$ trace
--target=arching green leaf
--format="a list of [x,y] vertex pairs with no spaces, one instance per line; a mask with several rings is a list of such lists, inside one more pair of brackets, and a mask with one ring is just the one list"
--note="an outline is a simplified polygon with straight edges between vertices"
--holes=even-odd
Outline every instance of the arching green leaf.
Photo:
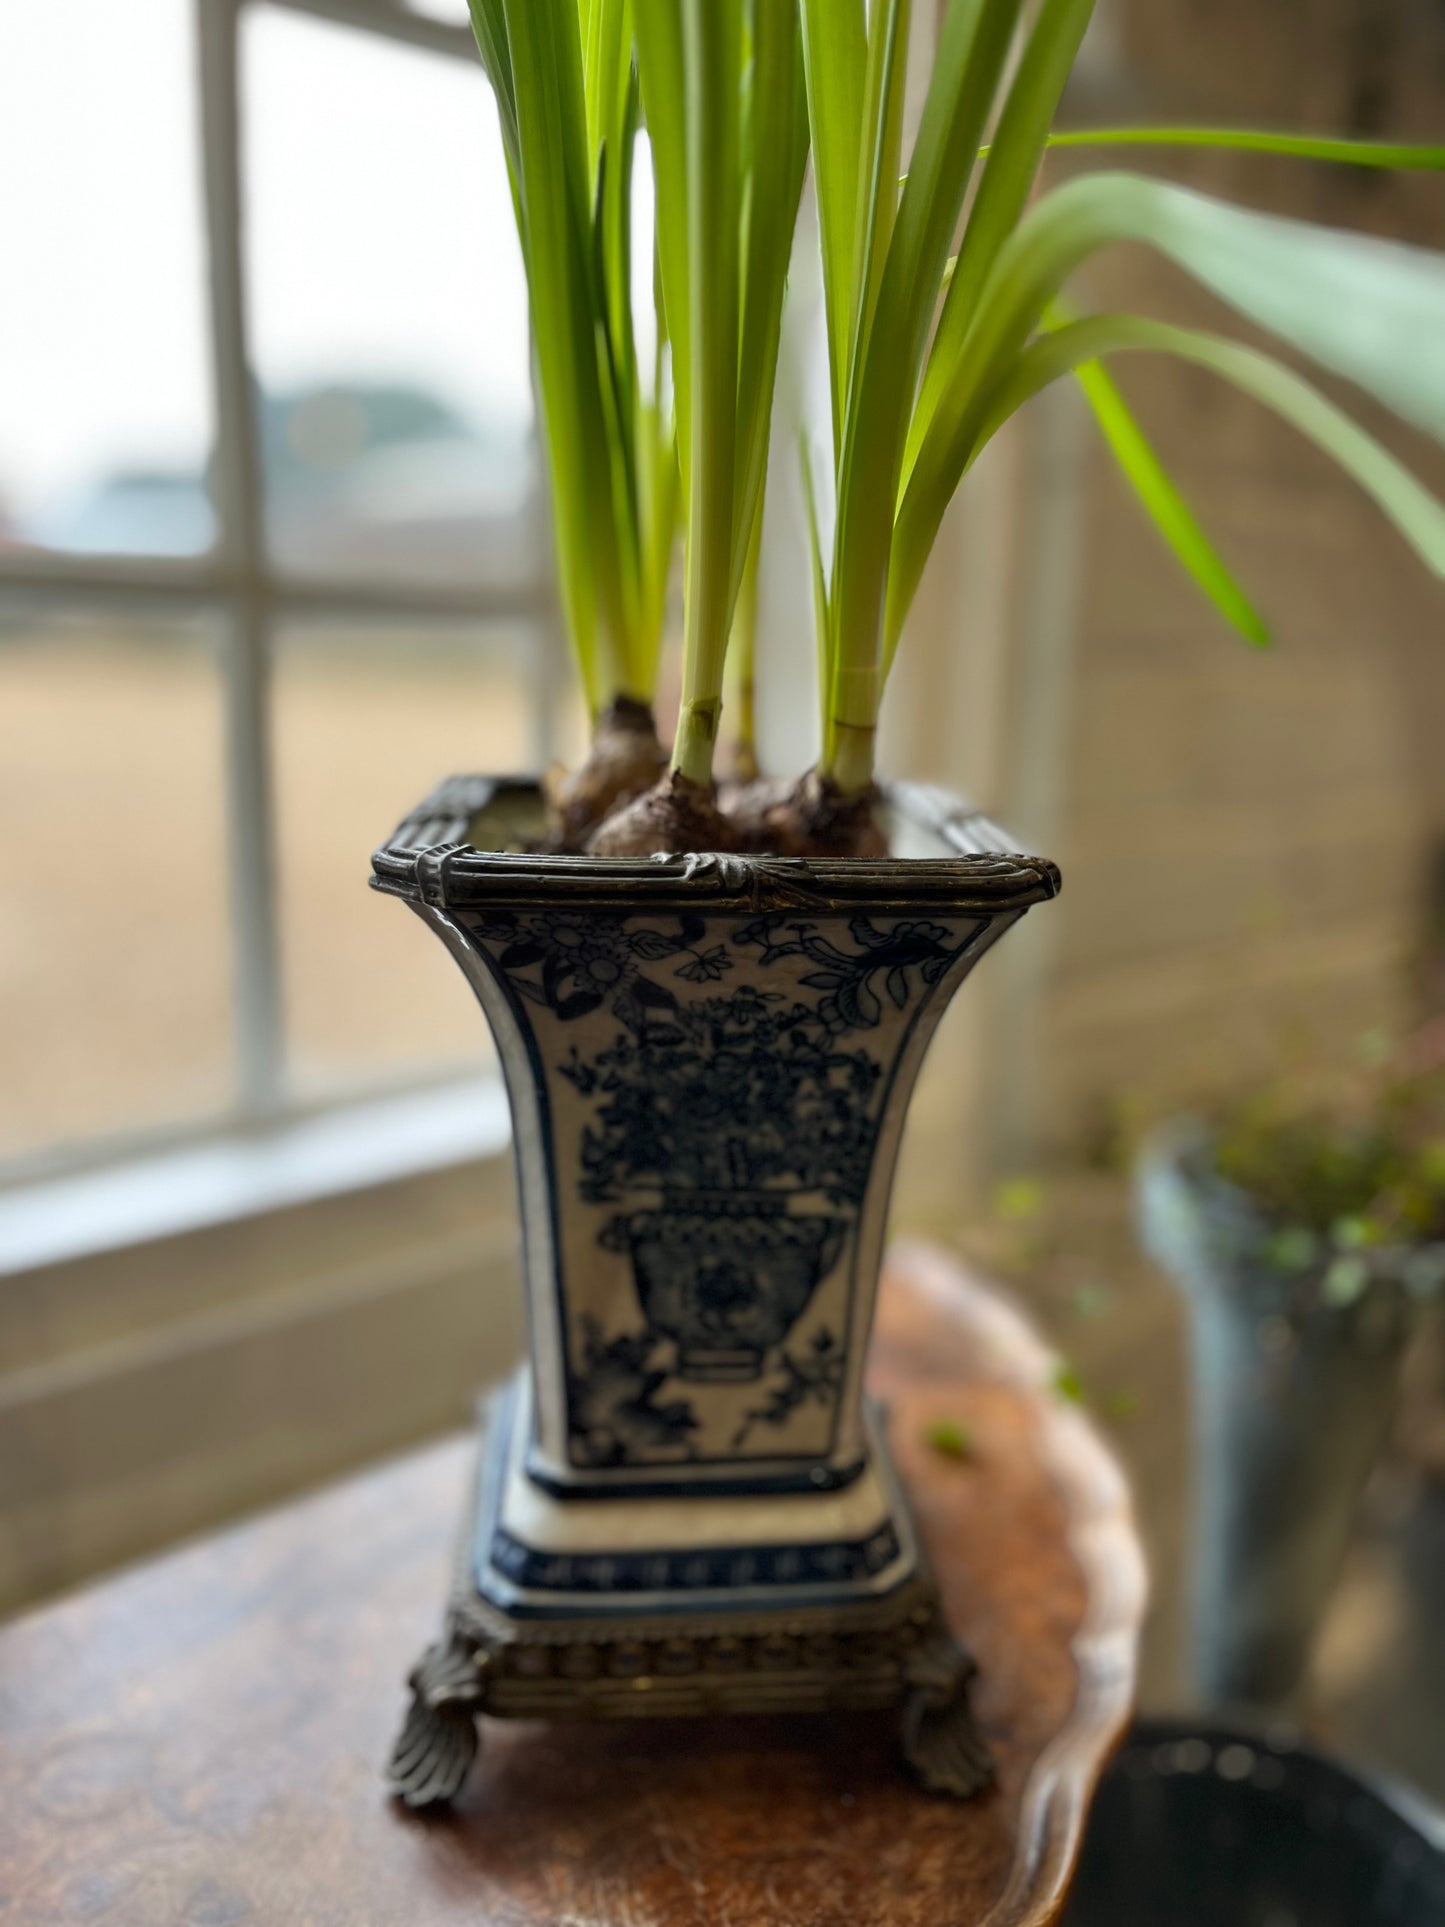
[[863,0],[802,0],[804,57],[815,188],[818,204],[829,357],[834,448],[841,446],[843,407],[848,385],[860,168],[859,131],[863,124],[867,46]]
[[954,265],[909,434],[903,472],[908,472],[949,382],[979,295],[1002,248],[1026,206],[1059,101],[1093,11],[1094,0],[1043,0],[1007,95],[995,139],[992,143]]
[[[1085,177],[1052,190],[1029,211],[1001,252],[909,476],[898,512],[897,548],[912,570],[918,541],[931,545],[948,500],[979,445],[985,408],[1064,282],[1087,257],[1115,241],[1148,243],[1246,316],[1334,371],[1355,380],[1410,421],[1445,438],[1445,255],[1243,210],[1179,186],[1114,171]],[[890,631],[917,586],[890,586]]]
[[1103,146],[1177,147],[1245,152],[1387,170],[1445,171],[1445,146],[1437,144],[1386,142],[1304,134],[1278,133],[1267,130],[1177,126],[1150,126],[1146,127],[1069,129],[1050,134],[1047,144],[1049,149]]
[[[1445,575],[1445,508],[1393,454],[1300,376],[1266,354],[1208,333],[1131,315],[1103,315],[1074,322],[1031,343],[984,401],[965,462],[947,483],[939,477],[944,507],[973,459],[1006,419],[1050,382],[1113,353],[1134,350],[1165,352],[1208,369],[1272,409],[1325,452],[1371,496],[1434,574]],[[942,511],[937,498],[915,494],[916,473],[896,523],[888,618],[889,633],[896,637],[917,588]]]
[[686,86],[682,22],[676,0],[632,0],[644,116],[651,146],[656,200],[656,245],[667,335],[671,345],[674,400],[683,502],[689,488],[691,403],[691,341],[687,219]]
[[[832,610],[833,681],[840,695],[872,705],[872,714],[853,713],[837,719],[870,729],[876,719],[883,642],[881,624],[885,596],[892,513],[913,399],[951,243],[1017,11],[1018,0],[952,0],[945,17],[864,353],[852,372],[837,463],[836,516]],[[894,192],[891,179],[879,191]]]
[[754,12],[751,100],[744,137],[747,190],[738,391],[738,446],[734,538],[733,595],[738,595],[754,533],[766,474],[770,421],[780,341],[784,290],[808,151],[808,139],[801,39],[795,7],[766,0]]
[[1267,647],[1270,639],[1266,625],[1212,545],[1104,366],[1098,361],[1079,364],[1073,371],[1104,437],[1121,470],[1144,509],[1174,553],[1226,620],[1255,647]]

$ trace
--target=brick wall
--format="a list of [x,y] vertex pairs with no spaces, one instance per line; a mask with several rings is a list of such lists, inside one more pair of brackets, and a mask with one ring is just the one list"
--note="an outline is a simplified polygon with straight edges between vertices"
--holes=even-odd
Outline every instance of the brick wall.
[[[1053,749],[1062,757],[1057,818],[1043,833],[1065,870],[1066,893],[1056,912],[1035,1047],[1041,1063],[1032,1127],[1047,1140],[1073,1140],[1119,1091],[1171,1102],[1254,1075],[1280,1040],[1345,1050],[1361,1029],[1404,1016],[1432,855],[1445,835],[1445,595],[1369,502],[1292,431],[1203,372],[1142,357],[1117,364],[1122,387],[1220,548],[1274,624],[1275,650],[1261,657],[1233,638],[1168,555],[1098,446],[1084,442],[1078,484],[1080,535],[1068,706]],[[1126,0],[1116,7],[1108,107],[1085,103],[1076,120],[1171,118],[1439,140],[1445,123],[1445,6],[1423,0]],[[1143,164],[1254,206],[1402,238],[1445,244],[1445,182],[1438,176],[1388,177],[1254,156],[1188,155]],[[1118,250],[1090,272],[1089,305],[1131,308],[1241,332],[1223,310],[1139,250]],[[1362,417],[1445,493],[1442,451],[1368,407]]]

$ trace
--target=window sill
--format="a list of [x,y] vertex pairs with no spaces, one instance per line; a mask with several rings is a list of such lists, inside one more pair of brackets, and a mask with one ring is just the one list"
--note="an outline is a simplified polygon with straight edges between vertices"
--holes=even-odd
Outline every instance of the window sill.
[[476,1389],[509,1369],[523,1345],[506,1099],[499,1078],[485,1078],[288,1122],[271,1131],[154,1153],[81,1176],[37,1182],[0,1198],[0,1461],[8,1475],[0,1501],[0,1613],[464,1422]]
[[200,1144],[132,1157],[85,1173],[27,1184],[0,1195],[0,1278],[145,1244],[499,1155],[510,1141],[507,1102],[500,1078],[489,1076],[442,1088],[367,1101],[285,1122],[262,1132],[229,1134]]

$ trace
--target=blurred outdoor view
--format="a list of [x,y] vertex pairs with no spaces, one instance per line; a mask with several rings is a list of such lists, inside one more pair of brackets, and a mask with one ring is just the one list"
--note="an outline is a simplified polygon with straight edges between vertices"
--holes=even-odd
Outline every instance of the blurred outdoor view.
[[[354,606],[285,616],[272,627],[270,722],[282,977],[290,1089],[299,1097],[484,1056],[481,1028],[458,1022],[465,992],[401,914],[365,891],[367,850],[448,769],[534,763],[542,746],[537,664],[546,556],[536,506],[524,292],[492,99],[474,65],[265,6],[246,9],[240,73],[245,276],[268,571],[345,586]],[[219,1115],[234,1091],[225,701],[228,602],[83,590],[71,606],[0,582],[0,815],[12,852],[3,887],[6,1066],[0,1081],[0,1160]],[[216,428],[194,5],[152,0],[136,8],[79,0],[64,7],[7,7],[0,77],[0,476],[0,554],[206,562],[215,540]],[[490,623],[464,613],[475,589],[541,612]],[[453,591],[457,614],[408,613],[407,588]],[[380,582],[391,592],[386,611],[356,610],[357,589]]]
[[[369,852],[438,779],[458,770],[533,770],[576,746],[579,708],[557,629],[534,429],[525,294],[496,116],[459,0],[240,0],[237,153],[198,29],[208,0],[0,0],[0,1061],[0,1193],[151,1150],[272,1130],[382,1092],[433,1091],[491,1067],[484,1025],[459,972],[411,915],[367,888]],[[959,787],[1063,869],[1064,885],[970,982],[940,1034],[912,1120],[896,1212],[1023,1296],[1060,1350],[1063,1392],[1088,1404],[1133,1472],[1157,1589],[1143,1675],[1146,1705],[1189,1698],[1191,1310],[1135,1234],[1132,1165],[1151,1128],[1300,1083],[1372,1077],[1389,1052],[1445,1023],[1445,601],[1372,506],[1291,431],[1204,373],[1139,356],[1119,381],[1220,551],[1274,624],[1274,650],[1254,654],[1228,633],[1147,526],[1072,395],[1047,396],[970,477],[920,595],[885,721],[887,771]],[[323,1276],[337,1303],[385,1298],[367,1265],[446,1243],[457,1272],[378,1335],[326,1337],[326,1384],[268,1433],[270,1377],[243,1360],[233,1438],[188,1385],[189,1489],[154,1428],[77,1525],[43,1450],[29,1517],[70,1530],[0,1582],[37,1593],[462,1419],[479,1329],[495,1320],[465,1265],[513,1265],[471,1173],[408,1204],[226,1250],[180,1250],[163,1310],[147,1257],[124,1274],[159,1352],[170,1320]],[[1445,8],[1421,0],[1102,0],[1065,116],[1077,124],[1181,121],[1439,142],[1445,123]],[[1401,1394],[1311,1660],[1310,1689],[1330,1737],[1445,1797],[1445,1290],[1413,1312]],[[1442,179],[1209,152],[1168,155],[1169,176],[1262,209],[1438,247],[1445,235]],[[778,769],[806,763],[809,591],[793,536],[764,555],[762,653],[803,665],[760,740]],[[1212,326],[1222,311],[1156,260],[1117,249],[1089,268],[1088,305]],[[1352,394],[1348,406],[1444,495],[1443,453]],[[75,1315],[76,1344],[131,1338],[108,1277]],[[1258,1319],[1258,1385],[1296,1341]],[[66,1467],[91,1472],[88,1424],[68,1412]],[[403,1327],[420,1360],[404,1391],[392,1366]],[[768,486],[781,518],[798,512],[793,472]]]
[[[241,82],[247,290],[272,554],[293,567],[466,581],[533,563],[527,531],[531,413],[524,291],[494,110],[482,75],[447,59],[259,4],[245,14]],[[3,128],[6,199],[4,538],[8,544],[72,552],[180,556],[206,551],[215,532],[208,478],[214,430],[194,7],[185,0],[154,0],[125,12],[92,0],[65,7],[7,9]]]

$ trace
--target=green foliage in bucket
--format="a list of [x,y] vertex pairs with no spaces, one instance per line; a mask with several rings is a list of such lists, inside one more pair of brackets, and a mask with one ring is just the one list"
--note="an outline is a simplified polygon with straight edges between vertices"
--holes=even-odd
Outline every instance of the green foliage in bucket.
[[1281,1038],[1277,1068],[1244,1091],[1202,1103],[1182,1118],[1133,1099],[1114,1148],[1137,1172],[1143,1236],[1148,1249],[1185,1280],[1195,1277],[1201,1252],[1215,1273],[1258,1293],[1260,1306],[1293,1322],[1322,1310],[1344,1311],[1370,1296],[1372,1303],[1431,1298],[1445,1289],[1445,1020],[1436,1017],[1405,1036],[1367,1031],[1344,1061],[1301,1048],[1299,1037]]
[[1272,1229],[1265,1256],[1273,1270],[1316,1278],[1327,1301],[1345,1305],[1361,1294],[1381,1269],[1424,1292],[1445,1284],[1445,1026],[1438,1020],[1398,1046],[1368,1038],[1357,1063],[1347,1071],[1308,1081],[1285,1077],[1217,1110],[1207,1129],[1208,1162],[1219,1177],[1246,1194]]
[[[1242,209],[1175,184],[1111,167],[1037,191],[1051,146],[1212,147],[1381,168],[1445,169],[1445,147],[1203,128],[1053,130],[1094,0],[948,0],[915,135],[904,152],[904,89],[912,0],[471,0],[479,41],[499,99],[527,264],[565,598],[594,713],[611,691],[650,699],[661,601],[629,590],[632,555],[653,592],[673,535],[660,482],[675,417],[685,558],[682,712],[668,774],[634,803],[617,790],[586,826],[600,851],[731,848],[870,854],[881,846],[870,812],[879,706],[924,568],[953,493],[1002,425],[1051,382],[1075,378],[1146,513],[1226,620],[1257,646],[1269,633],[1134,420],[1105,365],[1123,354],[1165,354],[1206,370],[1280,415],[1355,478],[1434,573],[1445,575],[1445,509],[1382,444],[1289,365],[1229,337],[1136,314],[1077,314],[1066,291],[1080,267],[1116,243],[1152,248],[1258,329],[1445,441],[1445,255]],[[806,461],[822,734],[819,768],[789,795],[746,793],[719,810],[711,786],[730,634],[752,640],[751,605],[786,270],[809,146],[818,208],[830,396],[826,459]],[[631,152],[641,115],[653,147],[659,338],[671,344],[673,407],[658,376],[649,415],[621,405],[625,226],[609,212],[611,155]],[[624,612],[646,607],[648,622],[629,631]],[[652,475],[633,495],[617,479]],[[736,681],[750,703],[750,662]]]

